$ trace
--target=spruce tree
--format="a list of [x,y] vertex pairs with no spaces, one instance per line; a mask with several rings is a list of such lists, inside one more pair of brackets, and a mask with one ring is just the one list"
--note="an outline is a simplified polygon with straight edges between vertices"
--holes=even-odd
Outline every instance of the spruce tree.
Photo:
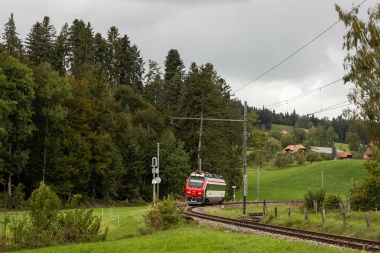
[[56,31],[53,25],[50,24],[50,17],[45,16],[42,23],[37,22],[33,26],[30,32],[27,37],[26,42],[27,53],[30,60],[38,65],[42,62],[46,62],[53,63],[55,62],[54,45],[56,37]]
[[118,29],[114,26],[111,26],[107,33],[107,63],[106,67],[107,67],[109,77],[109,81],[111,85],[111,89],[113,90],[119,86],[120,82],[120,78],[121,72],[120,63],[122,55],[121,54],[122,46]]
[[165,62],[164,85],[165,83],[164,90],[164,99],[165,103],[164,107],[170,112],[175,111],[176,105],[178,102],[181,91],[183,86],[184,68],[184,64],[179,54],[178,50],[172,49],[168,52]]
[[2,35],[2,37],[4,41],[4,45],[5,53],[11,55],[16,58],[21,59],[23,55],[22,41],[18,38],[18,34],[16,30],[16,26],[14,18],[13,13],[11,13],[10,17],[4,27],[4,32]]
[[67,72],[69,68],[69,59],[68,59],[70,47],[69,49],[69,30],[68,25],[69,24],[65,23],[62,28],[54,44],[54,58],[53,56],[54,62],[53,61],[52,64],[55,70],[59,72],[60,76],[66,76]]
[[71,73],[75,79],[80,80],[84,78],[84,77],[91,69],[94,57],[94,49],[93,51],[94,44],[94,40],[92,28],[90,23],[85,24],[83,20],[74,20],[72,25],[69,29],[69,43],[70,51],[69,55],[70,69]]

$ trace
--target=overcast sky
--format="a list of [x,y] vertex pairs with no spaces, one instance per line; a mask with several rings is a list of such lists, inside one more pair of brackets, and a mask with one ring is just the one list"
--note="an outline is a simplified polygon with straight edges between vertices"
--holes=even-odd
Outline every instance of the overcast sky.
[[[231,86],[234,97],[247,102],[249,106],[261,107],[265,106],[278,112],[291,112],[295,109],[298,114],[303,115],[314,113],[316,117],[336,117],[341,114],[342,109],[326,110],[330,107],[347,101],[347,95],[352,86],[341,81],[332,83],[344,77],[343,58],[345,54],[342,47],[345,30],[344,24],[340,22],[320,36],[324,31],[338,21],[338,15],[335,9],[334,2],[347,10],[365,1],[360,8],[360,13],[366,13],[367,9],[378,4],[375,0],[334,0],[284,0],[278,1],[268,0],[88,0],[1,0],[0,17],[0,33],[4,33],[4,26],[13,11],[19,37],[24,41],[32,26],[38,21],[42,21],[44,16],[49,16],[58,33],[65,22],[71,25],[74,19],[81,19],[85,22],[90,22],[95,33],[100,32],[105,38],[108,29],[112,26],[118,27],[121,36],[127,34],[132,43],[137,45],[145,62],[150,59],[155,61],[164,69],[164,61],[170,49],[178,49],[187,71],[193,61],[198,65],[212,63],[217,72]],[[312,41],[309,45],[272,70],[268,71]],[[293,98],[315,90],[311,94],[295,100]]]

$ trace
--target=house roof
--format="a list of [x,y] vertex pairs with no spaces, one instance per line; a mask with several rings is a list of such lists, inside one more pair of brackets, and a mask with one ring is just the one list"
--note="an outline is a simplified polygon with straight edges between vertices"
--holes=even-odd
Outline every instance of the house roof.
[[298,152],[299,149],[307,151],[307,149],[302,145],[300,144],[296,144],[298,145],[288,145],[283,151],[283,153],[294,153]]
[[372,150],[369,149],[365,151],[363,155],[366,155],[367,157],[372,156]]
[[[310,151],[313,151],[319,153],[332,154],[332,148],[330,147],[321,147],[311,146],[310,149]],[[337,150],[337,154],[339,152],[344,152],[341,150]]]
[[351,153],[346,151],[341,151],[343,152],[338,152],[336,156],[338,158],[345,158],[352,157],[352,154]]

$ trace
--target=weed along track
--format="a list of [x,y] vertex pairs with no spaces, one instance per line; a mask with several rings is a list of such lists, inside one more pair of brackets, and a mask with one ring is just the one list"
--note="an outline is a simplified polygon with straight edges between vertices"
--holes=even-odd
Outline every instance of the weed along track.
[[370,251],[380,251],[380,241],[375,241],[355,238],[309,231],[297,229],[259,223],[257,219],[237,219],[229,218],[213,215],[206,214],[202,211],[203,207],[189,207],[185,213],[187,217],[192,218],[197,218],[205,220],[212,221],[244,228],[265,232],[272,234],[291,237],[316,242],[345,247],[354,249]]

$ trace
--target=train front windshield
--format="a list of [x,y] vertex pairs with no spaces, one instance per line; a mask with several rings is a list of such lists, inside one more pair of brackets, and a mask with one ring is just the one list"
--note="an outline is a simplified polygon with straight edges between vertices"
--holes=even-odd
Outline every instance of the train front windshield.
[[191,176],[190,179],[189,183],[189,187],[196,188],[201,188],[203,184],[204,180],[204,178],[195,177]]

